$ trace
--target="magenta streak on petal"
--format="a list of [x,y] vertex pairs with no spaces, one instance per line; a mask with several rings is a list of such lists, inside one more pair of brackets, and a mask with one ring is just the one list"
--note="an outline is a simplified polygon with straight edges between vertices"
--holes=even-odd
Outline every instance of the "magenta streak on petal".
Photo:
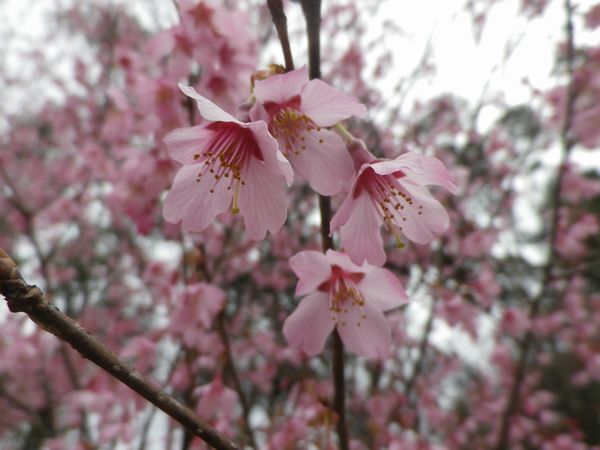
[[240,184],[245,185],[245,173],[250,158],[255,158],[263,162],[262,154],[251,130],[244,128],[233,122],[215,122],[206,127],[215,133],[202,154],[195,154],[194,158],[201,161],[201,168],[197,176],[197,182],[204,176],[214,176],[214,185],[209,192],[214,194],[216,185],[224,179],[229,183],[227,190],[234,188],[234,195],[232,209],[233,214],[238,212],[237,197]]
[[[364,278],[365,274],[361,272],[347,272],[337,265],[331,265],[331,277],[319,286],[318,290],[324,292],[329,292],[330,303],[329,308],[333,320],[337,326],[355,325],[360,328],[361,321],[353,324],[347,324],[346,317],[350,308],[359,308],[364,309],[365,301],[356,284]],[[364,313],[360,316],[363,321],[366,317]]]
[[353,197],[357,198],[363,190],[367,191],[371,199],[376,206],[377,211],[387,229],[395,236],[399,248],[404,246],[400,237],[399,230],[402,230],[403,222],[407,222],[405,208],[417,208],[417,215],[422,215],[423,206],[417,204],[411,196],[400,185],[397,180],[405,176],[401,170],[388,175],[378,175],[371,167],[367,167],[359,177],[352,193]]

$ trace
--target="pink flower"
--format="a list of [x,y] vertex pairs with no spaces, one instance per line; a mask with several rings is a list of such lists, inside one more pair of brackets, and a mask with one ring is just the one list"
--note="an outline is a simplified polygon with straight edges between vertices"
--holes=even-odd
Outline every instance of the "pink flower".
[[383,357],[387,355],[391,342],[391,330],[383,312],[397,307],[407,302],[407,296],[403,287],[394,275],[388,270],[366,264],[357,267],[345,254],[329,250],[325,255],[316,251],[303,251],[290,258],[290,266],[299,278],[295,295],[306,295],[297,308],[284,323],[283,332],[290,345],[301,348],[310,356],[319,353],[323,350],[326,337],[336,327],[346,347],[360,355],[370,357]]
[[257,102],[250,112],[250,117],[254,120],[264,119],[269,125],[269,129],[279,143],[280,148],[298,172],[306,178],[313,189],[323,195],[333,195],[339,192],[343,184],[350,180],[354,173],[352,161],[341,138],[335,133],[323,128],[332,126],[352,115],[363,117],[366,113],[366,108],[355,99],[340,93],[329,85],[318,79],[309,81],[306,66],[288,73],[275,75],[263,80],[255,81],[254,94]]
[[419,244],[427,244],[449,227],[449,217],[443,206],[433,197],[425,185],[437,185],[442,186],[452,193],[456,193],[458,189],[452,177],[439,159],[414,153],[406,153],[393,160],[376,160],[359,141],[353,141],[350,145],[358,145],[363,148],[351,149],[353,155],[362,165],[347,196],[331,221],[331,232],[341,228],[341,237],[344,248],[354,263],[361,264],[365,260],[372,264],[381,265],[385,262],[386,258],[379,229],[382,224],[395,236],[399,247],[403,246],[400,234]]
[[250,237],[255,240],[263,239],[267,230],[276,233],[287,219],[287,204],[284,180],[290,185],[293,178],[291,166],[278,149],[278,144],[268,131],[266,124],[262,121],[242,123],[199,94],[192,88],[179,84],[180,89],[188,96],[196,100],[200,113],[207,123],[198,126],[174,130],[165,137],[172,158],[183,164],[176,176],[171,190],[166,197],[163,212],[165,220],[172,223],[182,222],[183,230],[199,232],[207,228],[219,214],[230,208],[233,214],[239,213],[243,216],[246,229]]

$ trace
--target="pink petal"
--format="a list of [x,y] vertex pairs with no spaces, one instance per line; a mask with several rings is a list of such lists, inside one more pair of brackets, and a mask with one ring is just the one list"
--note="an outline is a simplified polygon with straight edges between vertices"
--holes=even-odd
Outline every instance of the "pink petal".
[[338,230],[341,226],[348,222],[353,211],[354,205],[354,199],[352,193],[354,190],[356,182],[356,178],[351,187],[350,192],[346,196],[333,217],[330,223],[330,235],[334,232]]
[[[412,206],[407,205],[402,211],[393,210],[395,221],[399,226],[403,234],[409,239],[420,244],[427,244],[436,238],[438,234],[442,233],[449,227],[449,218],[445,209],[431,194],[428,189],[403,178],[399,181],[400,189],[405,189],[409,196],[413,198],[414,202]],[[421,206],[424,208],[419,210],[417,206]]]
[[250,120],[255,121],[263,121],[268,123],[271,119],[269,115],[261,103],[257,102],[252,106],[249,112],[249,116]]
[[450,174],[442,162],[436,158],[427,156],[414,152],[407,152],[393,160],[385,161],[379,161],[371,165],[377,174],[384,175],[390,174],[402,169],[406,176],[417,184],[426,185],[435,185],[444,187],[451,193],[456,194],[458,190],[454,177]]
[[404,304],[408,301],[408,297],[401,283],[393,273],[386,269],[368,265],[365,269],[365,277],[357,284],[360,290],[367,302],[377,309],[385,311],[395,308]]
[[308,355],[314,355],[323,351],[325,340],[332,330],[334,326],[334,322],[331,317],[329,309],[329,298],[328,294],[321,292],[316,292],[305,297],[296,309],[286,320],[283,327],[283,332],[290,346],[302,348]]
[[364,272],[363,267],[359,266],[352,262],[348,255],[345,253],[336,251],[329,249],[326,253],[326,258],[330,265],[336,265],[343,269],[344,271],[349,272]]
[[284,177],[287,184],[291,185],[293,178],[293,170],[288,160],[283,155],[279,149],[278,143],[275,139],[269,132],[266,123],[262,121],[257,121],[242,125],[251,130],[261,151],[263,159],[268,169],[274,172],[278,172]]
[[337,134],[325,129],[315,130],[303,132],[295,142],[297,147],[288,152],[288,157],[294,166],[308,181],[311,187],[319,194],[329,196],[337,194],[341,189],[354,175],[354,167],[352,159],[346,150],[343,141]]
[[290,266],[299,279],[296,288],[296,296],[304,295],[310,292],[316,291],[319,286],[331,277],[331,267],[329,261],[321,252],[315,251],[301,251],[289,259]]
[[[173,159],[183,164],[191,164],[196,163],[205,159],[203,152],[205,147],[213,137],[214,132],[208,129],[204,126],[196,126],[173,130],[164,137],[164,141],[167,145],[169,149],[169,156]],[[194,156],[199,154],[199,157]]]
[[295,96],[300,94],[302,88],[308,81],[308,74],[306,66],[300,68],[283,74],[274,75],[264,80],[256,81],[253,92],[258,102],[263,103],[269,102],[278,103],[283,103]]
[[343,94],[319,79],[315,79],[308,82],[302,90],[301,97],[301,112],[305,114],[313,120],[318,126],[325,127],[332,126],[345,119],[353,115],[357,117],[364,117],[367,112],[366,107],[358,102],[355,98]]
[[391,160],[383,160],[377,161],[373,163],[367,164],[379,175],[388,175],[401,170],[407,166],[401,162],[400,162],[395,159]]
[[287,217],[287,195],[282,174],[269,168],[265,163],[255,158],[249,158],[247,165],[247,171],[244,178],[246,184],[240,187],[239,196],[239,208],[244,220],[245,227],[250,238],[254,240],[260,240],[264,238],[267,230],[274,234],[279,231]]
[[338,318],[337,329],[344,344],[348,349],[359,355],[371,358],[383,358],[388,355],[391,342],[391,330],[387,320],[381,311],[366,301],[363,307],[349,307],[346,314],[342,313]]
[[383,241],[379,229],[380,229],[381,221],[369,196],[365,191],[353,200],[353,210],[348,221],[341,228],[341,233],[342,243],[346,252],[354,263],[361,265],[365,260],[372,264],[380,266],[385,263],[386,257],[383,247]]
[[192,87],[179,83],[178,86],[183,93],[189,97],[195,99],[200,113],[205,120],[216,122],[218,121],[225,122],[229,122],[242,123],[228,113],[204,97],[197,93],[197,91]]
[[[227,210],[231,202],[231,195],[225,183],[215,183],[211,177],[202,177],[200,182],[195,181],[201,164],[183,165],[176,175],[172,188],[166,196],[163,209],[163,216],[169,223],[177,223],[182,221],[182,229],[186,231],[200,232],[207,228],[214,220],[217,215]],[[214,188],[214,193],[209,191]]]

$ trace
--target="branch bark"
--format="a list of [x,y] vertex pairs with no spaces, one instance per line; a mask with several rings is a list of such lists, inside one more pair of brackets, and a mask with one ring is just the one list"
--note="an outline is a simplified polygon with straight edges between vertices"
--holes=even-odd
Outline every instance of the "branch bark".
[[292,55],[289,39],[287,25],[287,19],[283,7],[282,0],[267,0],[267,4],[278,35],[284,57],[286,73],[294,69],[294,65]]
[[[336,328],[333,333],[332,351],[333,355],[332,374],[334,385],[334,409],[337,415],[336,427],[340,450],[349,450],[349,440],[345,409],[345,368],[343,343]],[[321,0],[300,0],[307,27],[309,74],[310,79],[321,78],[320,64],[320,36],[321,14]],[[330,234],[330,223],[332,215],[331,201],[330,197],[319,195],[319,203],[321,223],[320,227],[323,252],[334,248],[333,240]]]
[[11,312],[24,312],[43,329],[69,344],[85,358],[91,361],[136,392],[208,444],[219,450],[240,450],[240,447],[214,429],[193,411],[172,397],[138,371],[118,358],[118,356],[78,323],[61,312],[45,298],[41,290],[35,286],[26,283],[13,260],[0,247],[0,292],[5,298]]

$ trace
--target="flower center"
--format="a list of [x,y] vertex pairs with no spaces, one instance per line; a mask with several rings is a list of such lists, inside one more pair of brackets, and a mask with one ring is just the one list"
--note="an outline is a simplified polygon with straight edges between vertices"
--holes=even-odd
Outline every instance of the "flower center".
[[369,195],[376,207],[377,212],[386,228],[396,238],[396,244],[398,248],[403,248],[404,244],[400,237],[400,232],[404,224],[407,220],[407,213],[410,208],[416,208],[417,215],[422,215],[423,206],[416,204],[413,198],[401,186],[398,180],[406,175],[400,170],[388,175],[380,175],[375,172],[373,168],[368,167],[361,175],[353,192],[353,197],[356,198],[360,195],[363,189],[367,191]]
[[263,162],[262,154],[251,130],[243,128],[236,123],[228,122],[214,122],[206,127],[215,133],[203,152],[194,155],[194,159],[199,161],[201,165],[196,181],[200,182],[206,177],[213,178],[213,184],[209,191],[213,194],[218,183],[223,182],[228,183],[227,190],[233,190],[232,214],[239,213],[238,196],[240,187],[245,185],[244,179],[250,158],[255,158]]
[[[366,317],[363,311],[365,301],[356,284],[364,277],[364,273],[356,272],[347,272],[335,264],[331,266],[332,273],[331,278],[320,286],[318,290],[329,291],[330,297],[330,304],[329,308],[331,315],[331,319],[339,326],[346,326],[349,322],[350,316],[354,320],[356,326],[360,326],[362,322]],[[354,314],[350,315],[354,308],[362,309],[358,315]]]
[[[306,150],[306,137],[303,135],[307,132],[322,130],[309,117],[291,108],[283,108],[275,115],[271,124],[271,129],[274,136],[280,143],[282,152],[286,156],[299,155],[301,151]],[[321,138],[318,143],[324,143]]]

